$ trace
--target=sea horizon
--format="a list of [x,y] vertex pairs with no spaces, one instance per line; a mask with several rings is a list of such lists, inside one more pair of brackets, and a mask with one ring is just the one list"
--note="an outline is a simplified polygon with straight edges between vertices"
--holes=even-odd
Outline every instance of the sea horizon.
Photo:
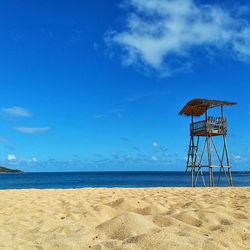
[[[191,187],[191,174],[184,171],[90,171],[80,171],[76,172],[72,171],[73,172],[27,172],[16,174],[0,174],[0,190],[13,189],[67,189],[90,188],[139,188],[174,187]],[[238,187],[246,187],[250,186],[250,171],[232,171],[233,181],[233,186]],[[220,186],[227,186],[226,180],[222,175]],[[218,171],[214,173],[215,183],[215,187],[219,175]],[[208,172],[204,172],[205,179],[208,187]],[[197,183],[198,187],[202,186],[201,179]]]
[[[80,172],[89,173],[93,173],[97,172],[101,173],[112,172],[171,172],[186,173],[186,171],[184,170],[97,170],[89,171],[79,170],[77,171],[23,171],[23,173],[70,173],[82,173]],[[235,171],[230,171],[233,173],[246,172],[250,172],[250,170],[239,170]],[[3,174],[8,174],[8,173],[0,173]],[[203,171],[204,173],[209,171]],[[22,174],[21,172],[20,174]]]

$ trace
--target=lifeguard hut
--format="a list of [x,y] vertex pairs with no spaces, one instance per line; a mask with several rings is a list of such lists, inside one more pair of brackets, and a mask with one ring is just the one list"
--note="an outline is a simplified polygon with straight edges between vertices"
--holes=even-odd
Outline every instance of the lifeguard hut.
[[[207,169],[209,177],[209,186],[211,187],[215,186],[214,173],[215,169],[219,170],[218,173],[217,186],[219,186],[222,174],[224,174],[228,186],[232,186],[232,176],[227,144],[227,121],[224,115],[224,106],[232,106],[237,103],[204,99],[194,99],[189,101],[179,113],[179,115],[183,115],[191,117],[190,132],[190,140],[186,167],[186,171],[191,173],[191,177],[192,187],[197,186],[198,179],[200,176],[204,186],[206,186],[206,182],[203,169]],[[208,111],[213,108],[220,108],[220,117],[209,116]],[[220,141],[220,151],[215,142],[214,137],[219,137]],[[204,115],[204,119],[199,121],[195,121],[195,117],[199,117]]]

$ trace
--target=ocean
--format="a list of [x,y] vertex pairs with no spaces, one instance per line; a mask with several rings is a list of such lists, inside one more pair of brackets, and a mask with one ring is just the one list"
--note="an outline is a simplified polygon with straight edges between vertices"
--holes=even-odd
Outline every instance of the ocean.
[[[135,187],[139,188],[148,187],[189,187],[191,182],[190,178],[191,178],[190,174],[183,172],[144,172],[142,171],[138,172],[135,171],[131,172],[61,172],[33,173],[11,174],[0,174],[0,190],[9,189],[55,189],[76,188],[99,187],[106,187],[110,188],[117,187],[130,188]],[[246,171],[242,172],[232,172],[234,186],[242,187],[245,186],[250,186],[250,171]],[[222,177],[220,186],[226,186],[226,179]],[[208,179],[207,173],[205,174],[206,182]],[[215,181],[218,176],[215,173]],[[197,184],[201,186],[201,181]]]

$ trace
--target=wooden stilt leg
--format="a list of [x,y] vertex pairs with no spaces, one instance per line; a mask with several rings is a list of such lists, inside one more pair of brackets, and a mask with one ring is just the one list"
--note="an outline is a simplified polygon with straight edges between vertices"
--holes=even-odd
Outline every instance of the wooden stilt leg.
[[207,149],[208,159],[209,175],[209,179],[210,187],[213,187],[214,186],[213,181],[213,176],[212,161],[211,153],[210,142],[210,138],[211,137],[207,136]]
[[194,186],[194,167],[192,165],[192,178],[191,176],[192,180],[191,178],[192,186],[193,188]]
[[228,168],[228,172],[230,184],[230,186],[233,186],[232,177],[231,170],[232,169]]
[[204,187],[206,187],[206,183],[204,177],[204,175],[202,169],[201,170],[201,174],[203,182]]
[[233,185],[232,178],[232,176],[230,168],[230,163],[227,144],[226,137],[226,135],[223,135],[224,142],[224,146],[226,155],[227,164],[228,168],[228,172],[229,184],[231,186]]
[[221,176],[222,168],[221,166],[218,179],[217,184],[218,187],[219,185],[220,180]]

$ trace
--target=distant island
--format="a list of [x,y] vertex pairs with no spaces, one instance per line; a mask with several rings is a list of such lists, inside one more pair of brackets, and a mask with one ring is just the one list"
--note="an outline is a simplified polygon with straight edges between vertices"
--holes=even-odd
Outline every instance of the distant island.
[[0,174],[11,173],[23,173],[23,171],[16,169],[10,169],[5,167],[1,167],[0,165]]

